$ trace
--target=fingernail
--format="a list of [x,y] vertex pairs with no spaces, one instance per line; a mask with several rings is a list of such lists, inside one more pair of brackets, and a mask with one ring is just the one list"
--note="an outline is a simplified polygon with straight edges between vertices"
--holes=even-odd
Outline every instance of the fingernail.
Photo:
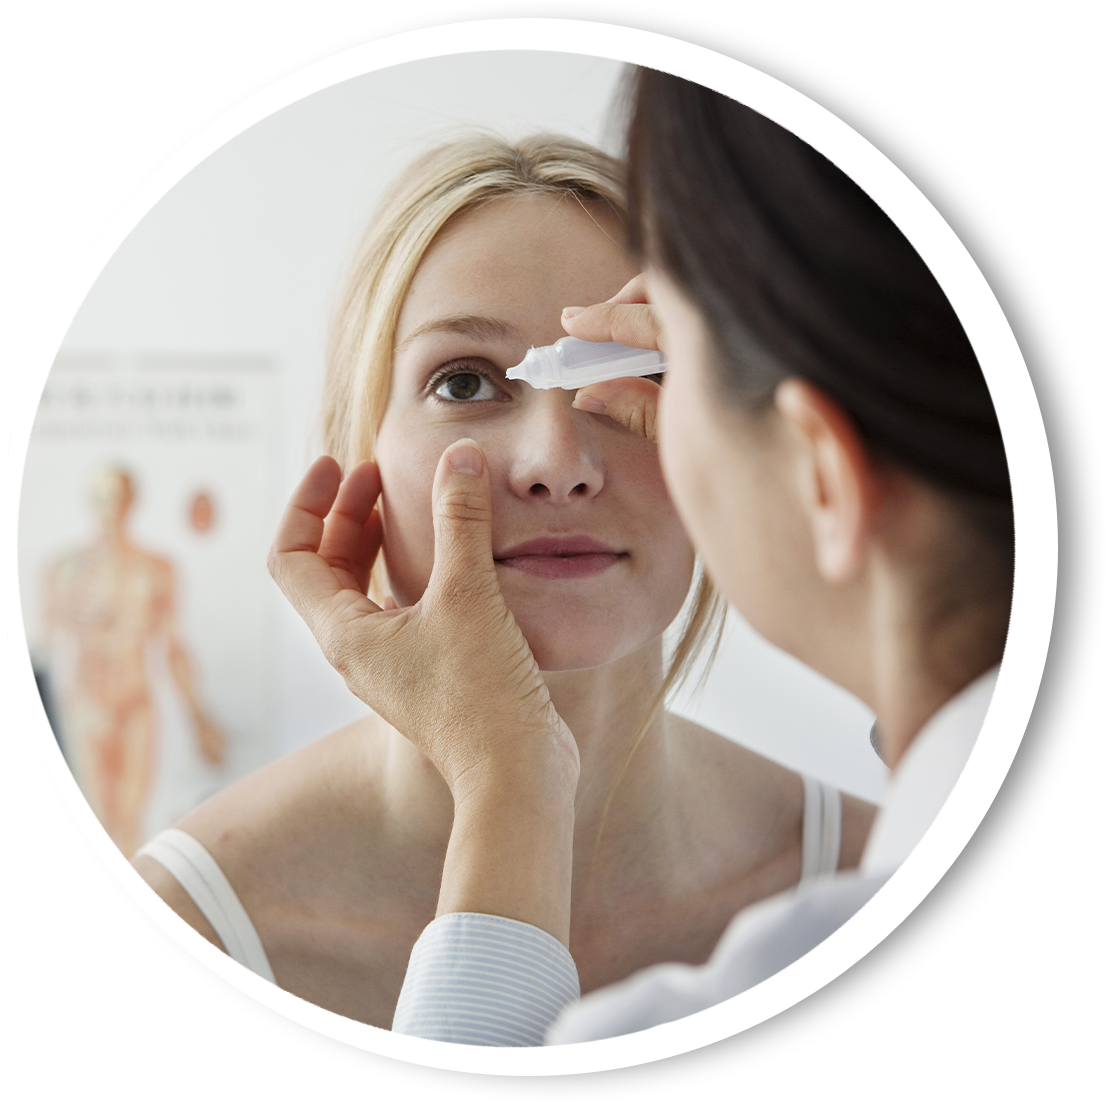
[[573,403],[574,408],[597,414],[605,415],[608,411],[606,403],[590,395],[577,394]]
[[479,449],[466,444],[455,447],[450,453],[450,462],[454,472],[480,476],[483,471],[483,457]]
[[582,313],[585,309],[584,307],[572,306],[562,309],[562,317],[567,318],[572,318],[577,316]]

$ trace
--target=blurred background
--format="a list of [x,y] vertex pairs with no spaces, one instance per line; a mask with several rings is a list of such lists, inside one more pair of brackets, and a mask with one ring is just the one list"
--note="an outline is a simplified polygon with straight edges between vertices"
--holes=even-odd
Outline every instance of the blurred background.
[[[499,52],[436,58],[358,77],[286,108],[224,146],[174,187],[142,221],[107,265],[71,325],[44,390],[27,459],[20,514],[20,583],[28,642],[43,698],[62,751],[101,821],[127,853],[221,786],[365,713],[267,576],[264,558],[283,503],[319,447],[315,432],[328,316],[360,235],[382,191],[415,154],[467,126],[489,129],[510,138],[541,130],[560,131],[619,152],[616,100],[621,65],[599,59],[552,53]],[[722,651],[706,681],[679,694],[675,709],[759,752],[869,799],[880,801],[887,772],[870,746],[871,713],[855,699],[758,638],[732,610]]]

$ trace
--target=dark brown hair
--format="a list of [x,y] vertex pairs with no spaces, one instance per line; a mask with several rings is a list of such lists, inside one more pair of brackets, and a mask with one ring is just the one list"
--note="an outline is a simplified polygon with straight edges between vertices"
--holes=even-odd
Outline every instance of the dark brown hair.
[[949,492],[989,537],[1012,549],[1013,525],[1009,478],[1001,433],[988,389],[971,344],[945,294],[911,243],[867,194],[823,155],[782,127],[740,103],[687,80],[641,68],[631,76],[632,117],[628,145],[631,240],[637,250],[665,271],[702,310],[712,337],[721,395],[746,408],[767,407],[780,380],[798,375],[821,388],[849,414],[873,453]]

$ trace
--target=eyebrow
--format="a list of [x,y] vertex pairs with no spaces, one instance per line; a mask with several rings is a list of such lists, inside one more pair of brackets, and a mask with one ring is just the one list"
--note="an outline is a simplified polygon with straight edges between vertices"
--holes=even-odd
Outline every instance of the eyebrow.
[[466,314],[446,316],[429,321],[416,328],[395,350],[399,352],[418,338],[429,333],[453,333],[484,341],[519,341],[523,339],[521,332],[513,325],[502,320],[487,316]]

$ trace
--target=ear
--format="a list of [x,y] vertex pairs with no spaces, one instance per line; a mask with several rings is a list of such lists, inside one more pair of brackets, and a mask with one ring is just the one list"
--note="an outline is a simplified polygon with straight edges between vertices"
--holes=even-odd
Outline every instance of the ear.
[[852,420],[839,404],[813,384],[792,376],[780,383],[775,392],[775,407],[791,431],[795,447],[795,460],[801,499],[812,533],[817,568],[826,581],[843,584],[857,577],[866,562],[879,493],[869,454]]

